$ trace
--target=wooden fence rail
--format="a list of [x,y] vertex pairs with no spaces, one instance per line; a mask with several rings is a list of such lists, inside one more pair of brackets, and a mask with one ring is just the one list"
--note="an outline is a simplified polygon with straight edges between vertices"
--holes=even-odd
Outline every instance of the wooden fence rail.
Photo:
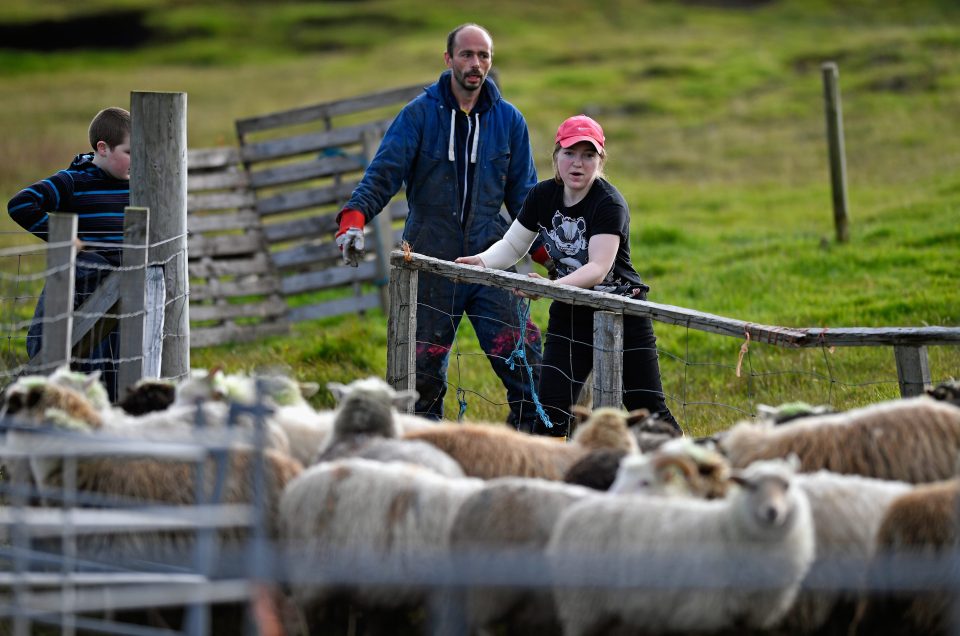
[[455,263],[421,255],[394,251],[391,256],[390,292],[391,296],[388,337],[387,381],[399,390],[415,388],[414,358],[416,338],[417,277],[420,271],[442,276],[457,282],[471,283],[522,291],[543,297],[598,309],[594,319],[594,332],[602,335],[601,343],[594,343],[594,406],[621,406],[622,387],[622,342],[615,335],[623,330],[618,324],[624,314],[646,317],[656,321],[691,329],[790,348],[845,346],[889,346],[894,349],[901,393],[904,397],[921,394],[931,381],[926,349],[928,345],[960,345],[960,327],[808,328],[790,328],[758,324],[675,306],[627,298],[553,283],[520,274]]

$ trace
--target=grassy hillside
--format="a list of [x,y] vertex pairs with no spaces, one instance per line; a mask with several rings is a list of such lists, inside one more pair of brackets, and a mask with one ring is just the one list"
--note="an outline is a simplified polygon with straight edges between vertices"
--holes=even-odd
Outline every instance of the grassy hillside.
[[[960,258],[960,117],[960,9],[951,1],[804,0],[705,2],[611,0],[592,7],[562,0],[549,3],[492,0],[478,13],[422,0],[331,2],[192,2],[168,0],[92,0],[84,3],[9,1],[0,10],[0,111],[1,195],[8,199],[18,188],[62,167],[85,146],[85,128],[93,112],[108,104],[128,104],[131,90],[187,91],[189,142],[192,147],[232,144],[233,119],[433,79],[441,70],[445,34],[464,20],[484,23],[495,36],[495,62],[504,92],[527,116],[542,177],[548,174],[552,137],[559,120],[582,111],[603,123],[610,143],[609,176],[631,203],[634,262],[653,288],[651,300],[759,323],[801,327],[960,325],[956,264]],[[658,325],[665,384],[673,407],[695,433],[711,430],[763,404],[801,398],[846,407],[897,394],[893,352],[858,348],[790,352],[753,343],[740,361],[741,341]],[[194,366],[284,364],[302,377],[322,382],[384,372],[386,339],[384,317],[375,313],[297,326],[294,337],[192,353]],[[852,241],[840,246],[833,238],[820,65],[829,59],[839,64],[845,125]],[[451,382],[467,389],[468,417],[502,418],[501,395],[467,328],[451,363]],[[936,379],[960,376],[960,356],[954,347],[931,347],[931,371]],[[0,247],[29,241],[5,216],[0,221]],[[544,325],[548,301],[538,301],[532,315]]]

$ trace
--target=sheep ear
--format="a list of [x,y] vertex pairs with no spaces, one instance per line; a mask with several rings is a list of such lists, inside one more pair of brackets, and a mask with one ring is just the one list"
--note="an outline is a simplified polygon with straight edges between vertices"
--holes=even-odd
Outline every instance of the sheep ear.
[[84,383],[84,388],[86,389],[100,381],[101,372],[100,368],[89,372],[87,379]]
[[336,403],[339,404],[348,393],[348,387],[338,382],[328,382],[326,386],[333,396]]
[[729,481],[742,487],[747,487],[749,481],[738,471],[736,472],[732,472],[729,477]]
[[315,395],[319,392],[320,386],[317,382],[297,382],[301,396],[305,399],[309,398]]
[[650,411],[644,408],[640,408],[629,412],[626,417],[626,422],[628,427],[644,420],[650,417]]
[[588,408],[581,405],[571,405],[571,413],[573,414],[577,424],[581,424],[585,422],[591,416],[592,410]]
[[414,405],[420,394],[415,390],[405,390],[396,393],[396,394],[391,401],[393,406],[400,411],[406,411]]

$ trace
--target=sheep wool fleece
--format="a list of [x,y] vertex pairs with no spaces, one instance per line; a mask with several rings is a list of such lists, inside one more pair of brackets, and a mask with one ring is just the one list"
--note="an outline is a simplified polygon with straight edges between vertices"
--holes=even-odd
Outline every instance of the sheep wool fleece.
[[[479,253],[501,238],[520,210],[528,191],[537,181],[526,122],[519,110],[502,98],[496,85],[487,78],[472,113],[463,113],[450,90],[451,74],[449,70],[402,109],[387,131],[377,152],[345,207],[361,211],[369,223],[405,185],[408,210],[403,236],[414,252],[446,260]],[[458,284],[444,278],[420,273],[418,289],[416,370],[419,399],[414,411],[432,418],[442,418],[450,349],[464,312],[469,316],[486,356],[506,388],[512,424],[530,431],[537,415],[524,366],[508,364],[521,332],[525,333],[524,354],[534,374],[533,385],[538,385],[541,356],[541,335],[533,322],[520,323],[519,300],[506,290],[473,284]]]

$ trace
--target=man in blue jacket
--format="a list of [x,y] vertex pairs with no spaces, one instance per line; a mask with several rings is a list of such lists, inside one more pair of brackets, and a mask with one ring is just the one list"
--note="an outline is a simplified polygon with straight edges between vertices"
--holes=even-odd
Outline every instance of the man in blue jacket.
[[[446,260],[481,252],[501,238],[519,212],[529,189],[537,182],[526,122],[519,110],[502,98],[496,85],[486,78],[492,65],[493,43],[489,33],[477,24],[464,24],[449,33],[444,57],[447,67],[438,80],[403,108],[389,128],[365,174],[338,218],[337,244],[342,248],[344,262],[356,266],[363,249],[363,228],[405,184],[408,210],[403,236],[415,252]],[[523,364],[511,370],[508,363],[519,335],[518,299],[506,290],[474,284],[455,284],[447,278],[421,273],[419,277],[417,319],[416,387],[420,395],[415,412],[438,419],[442,417],[450,348],[463,313],[469,317],[487,357],[506,388],[510,411],[509,422],[520,430],[531,431],[537,414]],[[528,319],[525,332],[525,354],[538,386],[541,357],[540,331]],[[546,252],[534,252],[534,259],[546,265]]]

